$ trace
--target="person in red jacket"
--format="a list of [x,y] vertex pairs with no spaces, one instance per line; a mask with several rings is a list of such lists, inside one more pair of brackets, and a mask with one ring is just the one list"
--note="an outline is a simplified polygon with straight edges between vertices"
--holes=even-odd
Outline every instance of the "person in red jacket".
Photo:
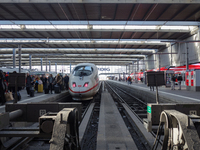
[[128,80],[128,84],[131,84],[131,77],[129,75],[127,79]]

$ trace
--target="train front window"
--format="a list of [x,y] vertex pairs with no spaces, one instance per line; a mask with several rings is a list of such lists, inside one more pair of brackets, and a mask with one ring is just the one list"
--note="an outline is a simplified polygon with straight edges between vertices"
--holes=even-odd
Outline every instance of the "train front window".
[[92,74],[93,70],[94,69],[90,66],[78,66],[74,69],[73,74],[75,76],[88,76]]

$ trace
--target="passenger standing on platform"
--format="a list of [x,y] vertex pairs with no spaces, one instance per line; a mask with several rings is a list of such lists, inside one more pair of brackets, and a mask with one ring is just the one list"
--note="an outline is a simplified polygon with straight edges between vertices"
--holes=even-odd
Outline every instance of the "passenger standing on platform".
[[8,83],[9,73],[8,71],[5,75],[6,82]]
[[6,81],[4,74],[2,70],[0,70],[0,99],[1,105],[4,105],[6,101],[5,96],[6,95],[4,95],[6,91],[6,87],[4,82]]
[[30,96],[30,89],[32,86],[33,81],[30,75],[28,74],[30,73],[27,73],[26,82],[26,83],[27,96]]
[[49,89],[51,92],[52,95],[53,85],[53,77],[51,73],[49,77],[48,76]]
[[143,77],[140,78],[142,79],[140,79],[143,84]]
[[38,91],[38,81],[39,79],[37,75],[35,78],[35,91]]
[[128,84],[131,84],[131,77],[129,75],[127,79],[128,80]]
[[175,84],[176,78],[174,73],[171,79],[172,83],[171,84],[171,90],[175,90]]
[[182,78],[181,74],[179,74],[177,80],[178,80],[178,84],[179,88],[178,90],[181,90],[181,84]]
[[61,91],[62,78],[59,73],[58,75],[57,73],[56,81],[56,85],[57,83],[60,88]]
[[41,75],[43,76],[39,79],[42,81],[43,85],[43,90],[44,90],[46,86],[45,83],[46,85],[45,80],[45,75]]
[[64,78],[64,79],[66,90],[68,90],[69,86],[68,87],[69,77],[67,74]]
[[150,86],[150,91],[154,91],[154,86]]

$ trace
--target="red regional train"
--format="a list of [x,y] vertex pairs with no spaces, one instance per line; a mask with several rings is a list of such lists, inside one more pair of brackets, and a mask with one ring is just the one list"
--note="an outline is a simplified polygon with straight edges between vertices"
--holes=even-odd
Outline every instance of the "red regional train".
[[[172,70],[177,77],[178,73],[179,75],[180,73],[185,81],[186,66],[184,65],[185,66],[171,67],[173,66],[168,67],[164,67],[160,68],[160,71]],[[141,81],[141,78],[144,79],[144,72],[135,72],[137,73],[132,73],[131,76],[133,80],[138,79],[136,80]],[[200,63],[195,63],[197,64],[193,64],[189,65],[189,70],[194,70],[192,69],[196,70],[194,69],[200,69]],[[145,72],[155,71],[159,71],[159,67],[158,69],[154,69],[148,70]]]

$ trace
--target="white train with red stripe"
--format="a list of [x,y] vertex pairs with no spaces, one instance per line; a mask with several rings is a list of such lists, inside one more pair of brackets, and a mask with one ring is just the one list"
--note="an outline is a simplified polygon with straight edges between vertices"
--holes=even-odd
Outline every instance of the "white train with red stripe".
[[69,78],[69,92],[74,100],[88,100],[92,99],[94,95],[98,92],[100,85],[98,72],[98,68],[93,64],[89,63],[80,63],[74,68]]

